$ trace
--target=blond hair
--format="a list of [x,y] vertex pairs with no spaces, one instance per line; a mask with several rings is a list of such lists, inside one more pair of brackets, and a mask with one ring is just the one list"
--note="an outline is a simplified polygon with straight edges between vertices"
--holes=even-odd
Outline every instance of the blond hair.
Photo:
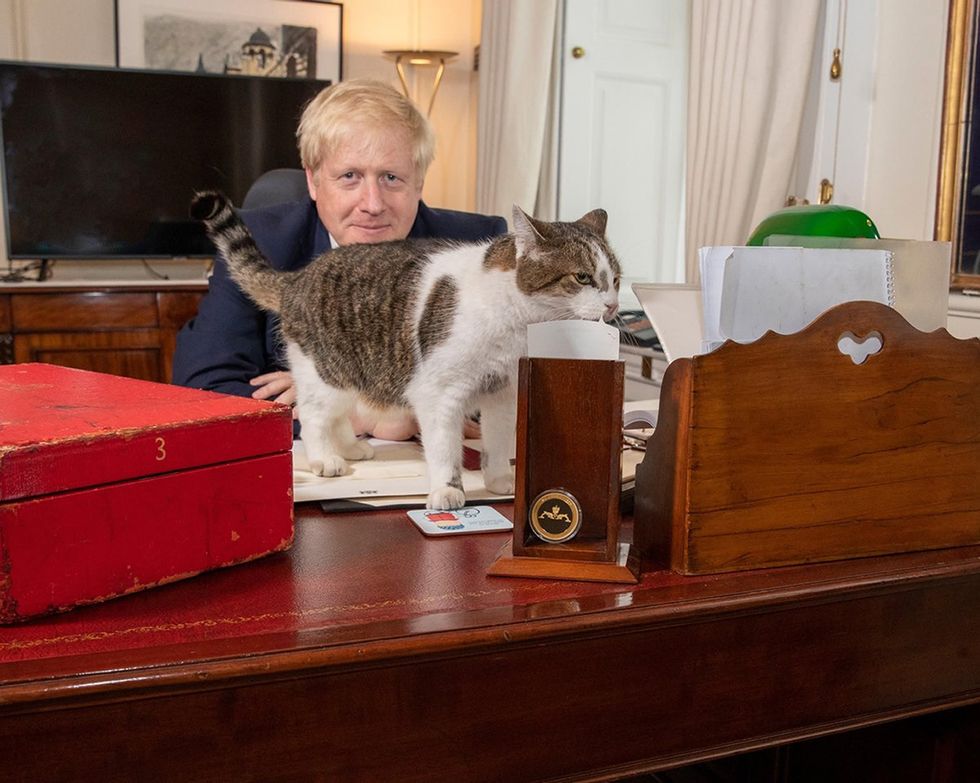
[[341,144],[354,127],[367,124],[380,128],[402,128],[408,133],[412,146],[412,158],[418,174],[423,179],[434,157],[435,149],[434,133],[428,121],[409,100],[389,84],[371,79],[353,79],[327,87],[311,100],[304,110],[296,132],[301,161],[304,168],[315,172],[325,156]]

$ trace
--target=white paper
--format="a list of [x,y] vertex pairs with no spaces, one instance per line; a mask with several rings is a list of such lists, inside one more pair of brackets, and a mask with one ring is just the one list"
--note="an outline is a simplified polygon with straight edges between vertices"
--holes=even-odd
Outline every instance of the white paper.
[[720,322],[725,263],[734,250],[734,246],[717,246],[699,248],[699,260],[702,290],[702,353],[712,350],[727,339],[722,333]]
[[528,357],[547,358],[601,360],[619,360],[619,330],[608,324],[596,321],[563,320],[531,324],[527,327]]
[[659,410],[659,398],[653,399],[630,401],[624,403],[624,429],[636,428],[641,429],[651,429],[656,426]]
[[[326,500],[351,500],[375,507],[415,505],[424,507],[429,489],[427,472],[421,445],[417,441],[397,442],[370,439],[375,451],[375,459],[349,462],[349,474],[338,477],[319,477],[310,472],[304,447],[300,440],[293,441],[293,482],[294,502]],[[502,502],[513,498],[492,493],[484,486],[482,470],[462,470],[462,482],[467,501]],[[643,457],[643,453],[627,450],[622,453],[622,480],[625,486],[634,479],[637,466]],[[482,445],[480,440],[466,440],[463,444],[479,451]]]
[[834,249],[814,249],[794,247],[736,247],[724,265],[720,320],[721,336],[742,343],[756,340],[769,330],[782,334],[790,334],[800,331],[829,309],[845,302],[864,300],[894,305],[891,252],[884,250]]
[[702,292],[699,285],[689,284],[634,283],[632,287],[658,338],[668,363],[678,358],[692,357],[702,352],[703,317]]
[[[429,489],[426,464],[421,444],[416,441],[397,442],[371,439],[369,443],[374,447],[374,459],[348,462],[348,474],[336,477],[319,477],[310,472],[304,447],[301,440],[293,441],[293,469],[294,501],[348,499],[361,501],[373,498],[419,496],[423,505]],[[512,496],[495,495],[485,488],[481,470],[463,470],[461,478],[467,499],[505,500]],[[479,441],[465,441],[466,445],[479,449]]]
[[804,328],[829,308],[847,301],[868,300],[894,305],[892,254],[886,250],[801,249],[794,247],[751,247],[720,246],[700,248],[699,258],[702,281],[703,327],[702,352],[709,352],[729,339],[739,342],[751,342],[769,330],[788,335]]
[[893,254],[892,263],[894,287],[894,308],[913,326],[924,333],[946,327],[949,301],[949,277],[951,246],[949,242],[923,241],[899,239],[877,239],[845,237],[769,235],[764,242],[768,246],[798,246],[816,248],[885,249]]

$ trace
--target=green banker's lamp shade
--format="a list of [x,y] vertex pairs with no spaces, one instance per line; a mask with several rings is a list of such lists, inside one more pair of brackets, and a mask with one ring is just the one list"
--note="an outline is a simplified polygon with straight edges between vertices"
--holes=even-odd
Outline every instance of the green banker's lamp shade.
[[761,221],[750,236],[746,244],[750,246],[764,244],[766,238],[772,235],[848,237],[879,239],[880,235],[873,221],[864,213],[856,209],[841,205],[825,204],[821,205],[802,205],[789,207],[776,211]]

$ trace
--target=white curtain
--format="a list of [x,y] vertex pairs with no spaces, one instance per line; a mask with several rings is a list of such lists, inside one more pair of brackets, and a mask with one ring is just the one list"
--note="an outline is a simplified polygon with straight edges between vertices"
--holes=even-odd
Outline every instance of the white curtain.
[[743,244],[760,220],[783,206],[791,188],[813,51],[820,27],[821,0],[691,0],[691,38],[689,76],[686,202],[686,271],[688,282],[698,281],[697,249],[704,245]]
[[554,219],[556,210],[557,117],[560,51],[560,0],[484,0],[480,49],[479,80],[479,101],[476,206],[478,212],[504,216],[509,222],[514,204],[542,219]]

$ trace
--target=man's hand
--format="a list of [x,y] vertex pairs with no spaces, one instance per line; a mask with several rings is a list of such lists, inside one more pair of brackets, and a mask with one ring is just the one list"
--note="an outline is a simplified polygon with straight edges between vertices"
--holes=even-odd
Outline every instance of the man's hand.
[[298,418],[298,413],[295,406],[296,396],[295,386],[290,373],[285,371],[279,371],[260,375],[250,380],[252,386],[257,387],[251,396],[256,399],[272,399],[277,402],[291,406],[293,410],[293,418]]

